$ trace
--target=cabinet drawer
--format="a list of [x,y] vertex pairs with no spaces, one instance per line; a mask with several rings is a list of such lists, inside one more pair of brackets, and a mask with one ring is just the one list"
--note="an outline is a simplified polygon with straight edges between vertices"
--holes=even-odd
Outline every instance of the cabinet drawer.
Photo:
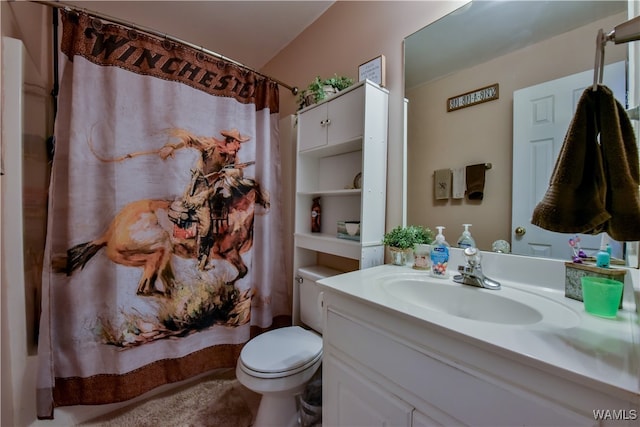
[[334,347],[373,371],[415,396],[424,403],[424,409],[418,403],[415,408],[428,414],[427,408],[431,405],[468,425],[526,425],[530,424],[554,426],[565,425],[586,425],[593,424],[593,419],[588,419],[511,385],[503,385],[497,380],[491,382],[467,368],[455,367],[433,358],[424,352],[397,340],[384,331],[343,314],[330,306],[327,310],[327,320],[324,333],[325,345]]

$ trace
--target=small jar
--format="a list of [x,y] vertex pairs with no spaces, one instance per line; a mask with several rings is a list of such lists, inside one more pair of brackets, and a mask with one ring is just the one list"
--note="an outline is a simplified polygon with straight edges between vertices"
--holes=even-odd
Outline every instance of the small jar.
[[414,253],[414,261],[413,268],[417,270],[430,270],[430,244],[416,244],[413,251]]

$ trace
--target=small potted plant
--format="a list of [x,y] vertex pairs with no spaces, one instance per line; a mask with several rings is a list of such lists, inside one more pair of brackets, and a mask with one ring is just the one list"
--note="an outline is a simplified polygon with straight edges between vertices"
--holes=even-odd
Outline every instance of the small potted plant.
[[323,100],[329,96],[347,88],[353,84],[353,79],[335,74],[333,77],[324,79],[318,76],[309,84],[305,90],[301,92],[298,99],[299,109],[303,108]]
[[392,261],[394,265],[404,265],[406,262],[406,255],[412,250],[415,243],[415,233],[410,227],[397,226],[383,236],[383,244],[389,248],[392,256]]
[[418,248],[423,255],[425,250],[428,254],[429,245],[433,240],[433,232],[428,228],[420,226],[411,225],[406,227],[400,226],[396,227],[383,236],[383,244],[387,246],[391,252],[393,264],[398,265],[403,265],[406,263],[407,255]]

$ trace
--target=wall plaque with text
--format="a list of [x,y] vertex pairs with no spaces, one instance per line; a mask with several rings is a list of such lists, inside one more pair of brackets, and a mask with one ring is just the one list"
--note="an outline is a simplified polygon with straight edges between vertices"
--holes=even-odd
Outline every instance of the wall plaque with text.
[[360,65],[358,69],[359,81],[363,80],[368,79],[376,83],[382,87],[386,86],[385,85],[385,59],[384,55],[381,55],[365,63]]
[[492,85],[471,91],[454,97],[448,98],[447,103],[447,112],[449,112],[468,107],[493,100],[499,99],[499,84],[497,83]]

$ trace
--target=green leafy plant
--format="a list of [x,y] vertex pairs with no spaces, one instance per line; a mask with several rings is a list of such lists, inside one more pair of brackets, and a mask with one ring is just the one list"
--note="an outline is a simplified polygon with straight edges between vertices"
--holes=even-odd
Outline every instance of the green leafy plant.
[[414,232],[416,241],[414,242],[417,244],[431,244],[434,239],[434,233],[430,228],[421,226],[410,226]]
[[323,85],[327,85],[331,86],[339,91],[343,90],[351,86],[354,82],[352,78],[341,76],[336,75],[338,74],[334,74],[334,76],[323,81]]
[[304,91],[300,92],[298,99],[299,110],[300,109],[318,102],[321,101],[327,97],[325,90],[325,87],[330,87],[338,91],[344,90],[353,84],[354,80],[351,78],[334,74],[334,76],[329,78],[323,79],[318,75],[307,87]]
[[433,232],[429,228],[421,226],[411,225],[406,227],[400,226],[396,227],[383,236],[383,244],[390,247],[404,250],[411,249],[417,244],[429,244],[433,242],[434,236]]

